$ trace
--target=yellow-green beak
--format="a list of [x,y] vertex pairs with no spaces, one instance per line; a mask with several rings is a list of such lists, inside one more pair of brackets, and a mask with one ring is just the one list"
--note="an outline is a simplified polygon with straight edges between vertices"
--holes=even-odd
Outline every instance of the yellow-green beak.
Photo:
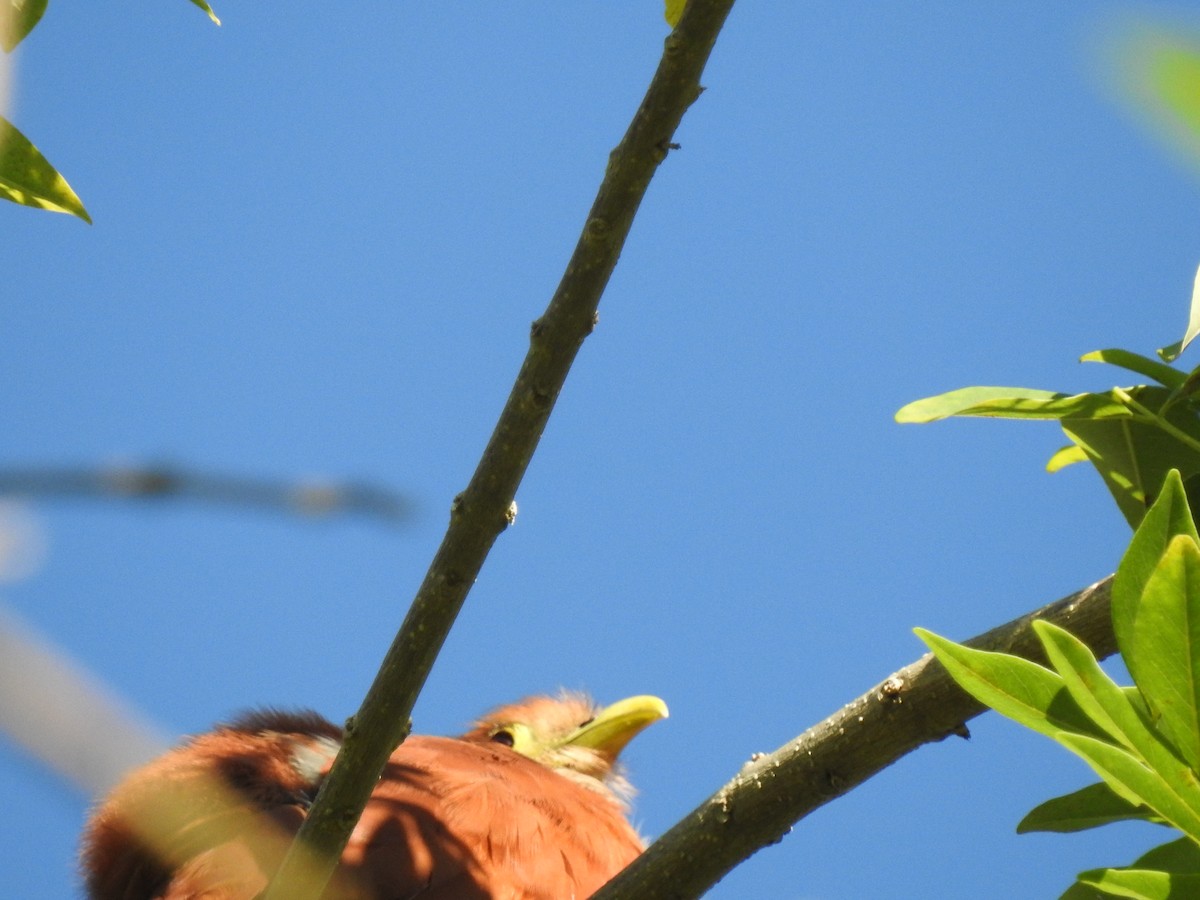
[[589,722],[581,726],[564,738],[560,746],[572,745],[592,749],[602,754],[610,760],[615,760],[630,741],[643,730],[658,720],[667,718],[669,714],[667,706],[661,698],[648,695],[640,695],[621,700],[603,709]]

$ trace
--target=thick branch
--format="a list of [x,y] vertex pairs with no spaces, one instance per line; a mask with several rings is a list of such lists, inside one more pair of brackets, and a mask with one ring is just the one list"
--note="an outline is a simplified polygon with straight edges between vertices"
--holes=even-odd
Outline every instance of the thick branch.
[[[753,757],[733,779],[652,844],[643,855],[593,896],[593,900],[699,897],[738,864],[762,848],[778,842],[800,818],[845,793],[916,748],[952,735],[968,736],[965,723],[985,708],[959,688],[930,654],[893,675],[775,752]],[[1045,663],[1031,624],[1034,619],[1046,619],[1078,635],[1100,659],[1117,652],[1109,614],[1111,578],[967,641],[970,646],[1016,654]]]
[[[533,323],[530,349],[477,469],[466,490],[454,500],[448,531],[358,713],[347,723],[345,743],[298,836],[326,858],[331,872],[391,751],[407,736],[414,702],[492,544],[511,518],[514,497],[577,351],[594,326],[598,304],[652,176],[665,157],[684,113],[702,91],[698,81],[733,0],[691,0],[683,19],[665,42],[664,54],[647,93],[623,139],[610,156],[605,176],[562,280],[542,317]],[[267,893],[267,900],[289,900],[320,895],[320,885],[299,882],[291,853]]]
[[169,497],[311,515],[325,515],[341,512],[374,516],[394,523],[405,520],[411,515],[411,504],[403,495],[378,486],[352,483],[283,482],[236,475],[203,472],[166,465],[110,465],[101,467],[48,467],[0,469],[0,494],[39,498],[52,497],[110,497],[124,499],[157,500]]

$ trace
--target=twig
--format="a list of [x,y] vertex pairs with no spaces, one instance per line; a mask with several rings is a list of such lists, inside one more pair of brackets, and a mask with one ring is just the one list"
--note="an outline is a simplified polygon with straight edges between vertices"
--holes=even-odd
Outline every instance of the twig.
[[36,498],[107,497],[155,501],[169,497],[317,516],[338,513],[369,515],[394,524],[406,520],[412,515],[412,502],[402,494],[377,486],[361,483],[286,482],[234,475],[200,472],[180,467],[161,465],[111,465],[99,467],[48,467],[0,469],[0,495],[15,495]]
[[[298,836],[324,857],[331,872],[391,751],[409,734],[411,711],[435,659],[493,543],[515,513],[514,496],[578,350],[595,325],[598,304],[652,176],[671,148],[672,137],[687,108],[700,94],[699,78],[734,0],[691,0],[681,21],[666,40],[662,60],[648,90],[623,139],[610,156],[605,176],[565,273],[543,316],[533,323],[528,354],[480,462],[466,490],[454,499],[449,527],[403,623],[357,714],[347,722],[345,742]],[[322,885],[299,879],[290,852],[264,900],[288,900],[319,896]]]
[[[653,843],[644,854],[597,893],[592,900],[625,900],[650,897],[677,900],[699,897],[736,866],[763,847],[779,842],[797,820],[845,793],[916,748],[955,735],[968,736],[965,723],[985,708],[959,688],[930,654],[893,675],[778,750],[752,758],[734,778]],[[1068,629],[1088,644],[1099,659],[1117,652],[1110,616],[1110,578],[968,641],[971,646],[1011,653],[1044,662],[1040,646],[1030,626],[1034,619],[1045,619]]]

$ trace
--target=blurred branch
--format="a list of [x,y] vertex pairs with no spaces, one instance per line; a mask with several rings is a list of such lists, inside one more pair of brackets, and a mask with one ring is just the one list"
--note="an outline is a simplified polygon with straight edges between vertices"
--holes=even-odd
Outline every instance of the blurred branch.
[[370,516],[396,524],[411,516],[412,505],[408,498],[394,491],[364,483],[291,483],[233,475],[206,473],[165,465],[110,465],[93,468],[45,467],[0,469],[0,495],[15,495],[30,498],[57,498],[88,497],[148,500],[175,498],[315,516],[343,513]]
[[[389,755],[408,734],[414,702],[492,544],[515,515],[514,496],[578,350],[595,325],[598,304],[630,230],[637,209],[659,164],[666,158],[681,117],[702,92],[698,81],[734,0],[691,0],[677,28],[666,38],[663,56],[648,90],[619,146],[610,154],[604,177],[566,271],[544,314],[532,325],[529,351],[473,478],[452,505],[449,527],[403,623],[357,714],[347,723],[344,745],[298,836],[326,858],[331,873]],[[289,900],[320,895],[320,884],[301,883],[289,856],[266,895],[266,900]]]
[[[247,848],[269,871],[287,852],[292,836],[281,822],[258,810],[218,771],[179,766],[163,755],[169,744],[96,677],[0,606],[0,733],[42,765],[94,800],[104,796],[135,768],[159,757],[155,779],[142,772],[141,781],[124,783],[119,827],[129,833],[129,852],[139,843],[171,867],[192,864],[192,886],[203,882],[204,872],[196,870],[196,844],[179,836],[197,833],[196,822],[204,821],[208,849],[203,857],[211,864],[233,862],[221,845]],[[350,900],[364,895],[348,873],[343,874],[325,895],[326,900]],[[301,863],[311,865],[311,855]]]
[[[929,654],[904,668],[774,752],[754,755],[734,778],[653,843],[637,860],[594,895],[593,900],[643,897],[691,898],[700,896],[736,866],[762,848],[779,842],[795,823],[824,804],[844,794],[918,747],[953,735],[969,737],[965,722],[986,709],[957,686],[942,667]],[[1016,654],[1044,664],[1041,646],[1030,626],[1035,619],[1044,619],[1066,628],[1088,644],[1099,659],[1117,652],[1110,618],[1110,578],[967,641],[973,647]]]
[[155,757],[167,747],[166,742],[101,685],[99,681],[72,662],[63,651],[49,644],[0,607],[0,733],[89,797],[99,797],[109,790],[128,770]]

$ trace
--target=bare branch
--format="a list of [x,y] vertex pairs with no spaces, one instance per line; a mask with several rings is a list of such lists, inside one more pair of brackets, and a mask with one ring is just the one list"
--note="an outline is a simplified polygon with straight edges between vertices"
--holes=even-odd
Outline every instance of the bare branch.
[[[453,503],[449,527],[403,623],[357,714],[347,722],[344,745],[296,840],[310,844],[333,868],[388,757],[411,729],[410,716],[418,694],[490,548],[511,517],[516,492],[578,350],[594,326],[599,303],[651,178],[670,150],[672,138],[687,108],[702,92],[698,81],[734,0],[691,0],[680,23],[667,39],[657,72],[623,139],[610,156],[606,172],[571,259],[545,313],[532,325],[530,349],[472,480]],[[266,895],[266,900],[319,896],[321,885],[300,881],[290,853]]]
[[[644,854],[593,896],[593,900],[699,897],[736,866],[762,848],[778,842],[797,821],[824,804],[844,794],[916,748],[955,735],[968,736],[965,722],[986,709],[959,688],[930,654],[894,674],[778,750],[752,758],[735,777],[652,844]],[[1041,647],[1030,625],[1036,619],[1045,619],[1066,628],[1088,644],[1099,659],[1117,652],[1110,617],[1111,578],[967,641],[970,646],[1012,653],[1044,663]]]
[[316,516],[340,513],[367,515],[395,524],[407,520],[412,514],[412,502],[400,493],[378,486],[362,483],[285,482],[234,475],[200,472],[180,467],[161,465],[110,465],[99,467],[47,467],[0,469],[0,494],[34,498],[98,497],[149,500],[176,498]]

